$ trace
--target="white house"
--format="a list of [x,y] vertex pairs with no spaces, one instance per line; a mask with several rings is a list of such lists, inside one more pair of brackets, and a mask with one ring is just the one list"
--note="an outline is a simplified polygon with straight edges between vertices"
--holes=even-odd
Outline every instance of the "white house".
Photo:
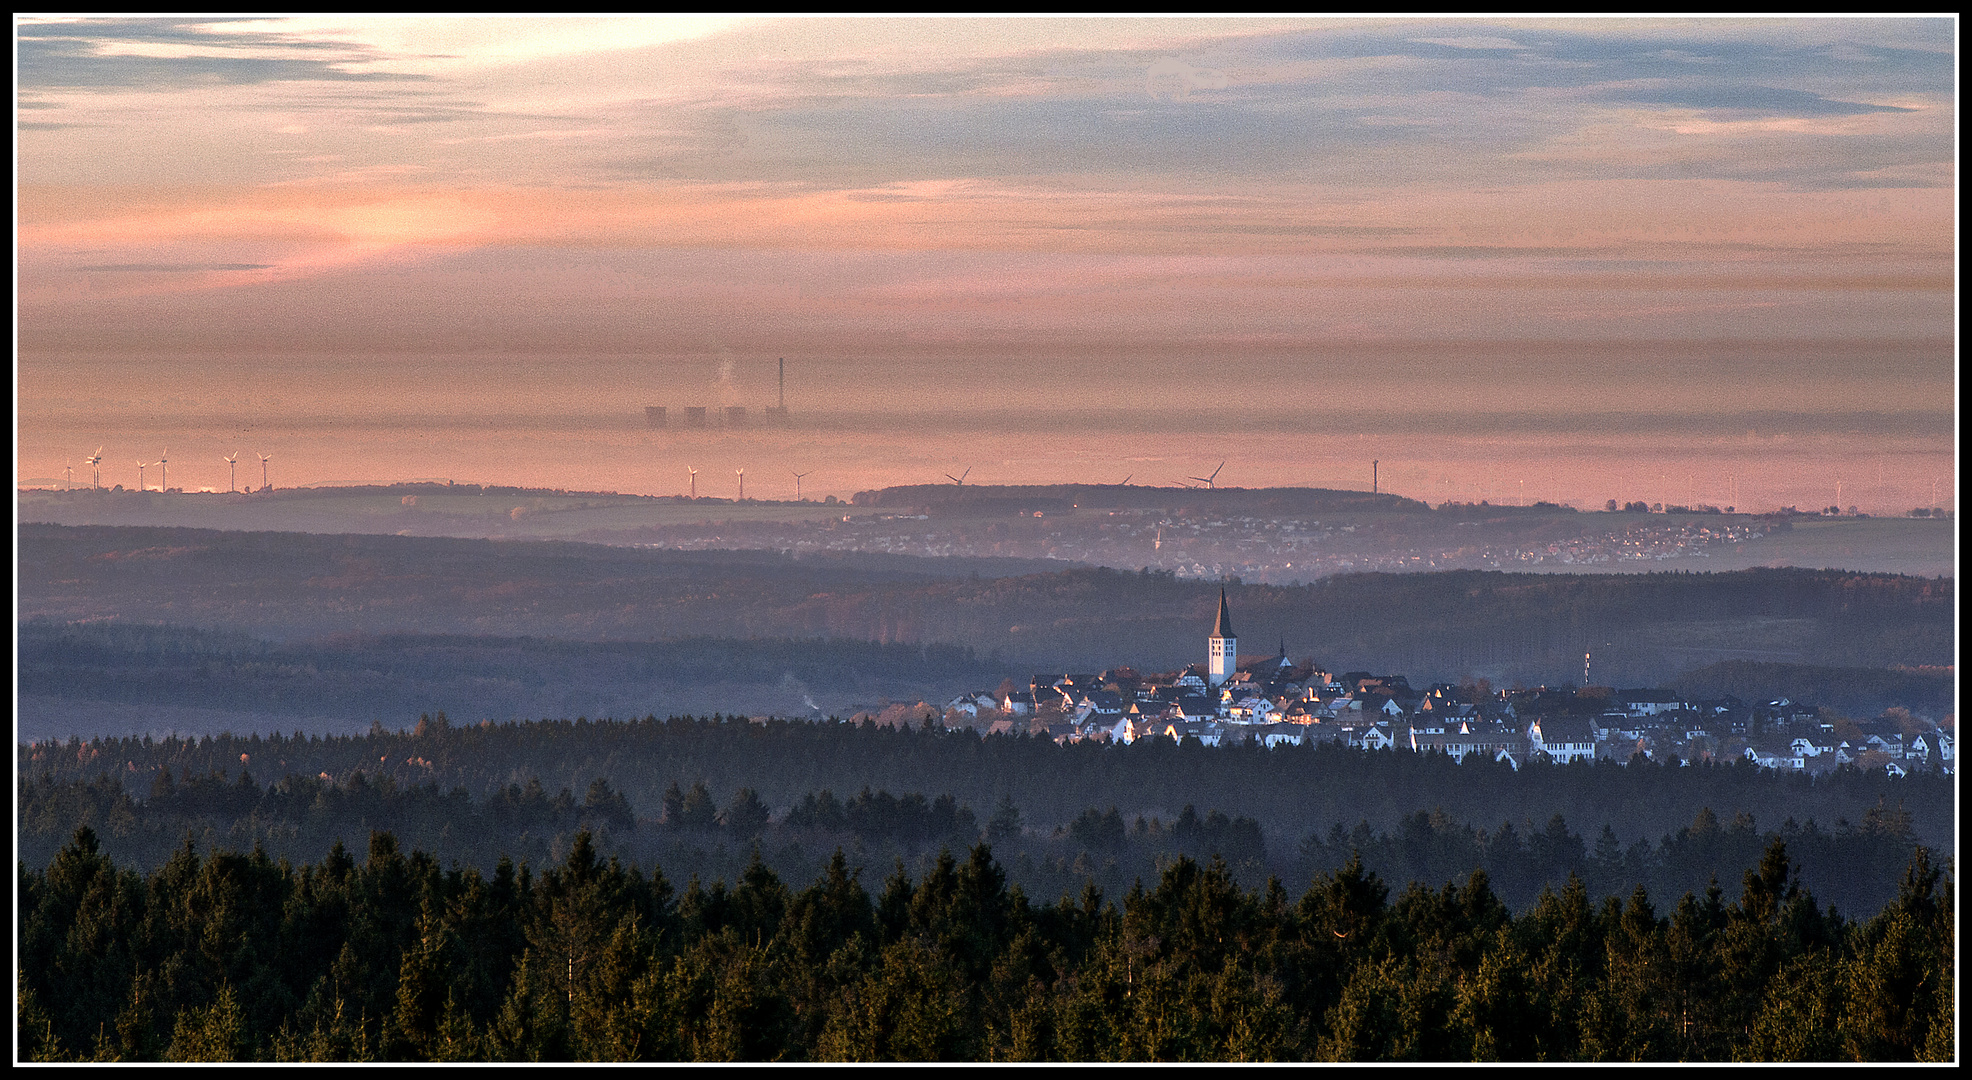
[[1595,731],[1588,719],[1581,717],[1538,717],[1529,724],[1527,732],[1531,750],[1545,755],[1552,761],[1563,764],[1577,760],[1593,760],[1595,756]]
[[1264,731],[1260,733],[1265,746],[1269,748],[1284,745],[1298,746],[1303,744],[1310,735],[1309,729],[1311,725],[1288,723],[1274,723],[1268,725]]
[[1397,739],[1390,725],[1386,722],[1362,727],[1352,732],[1351,742],[1367,750],[1390,750],[1396,747]]
[[1204,746],[1213,747],[1220,745],[1226,734],[1224,725],[1207,721],[1181,721],[1168,724],[1161,733],[1167,737],[1181,743],[1187,739],[1194,739]]
[[1245,724],[1267,724],[1273,721],[1276,709],[1273,702],[1261,695],[1255,695],[1232,704],[1227,708],[1227,716],[1234,722]]
[[1683,709],[1686,704],[1672,691],[1657,689],[1622,690],[1621,697],[1625,709],[1630,716],[1652,716]]

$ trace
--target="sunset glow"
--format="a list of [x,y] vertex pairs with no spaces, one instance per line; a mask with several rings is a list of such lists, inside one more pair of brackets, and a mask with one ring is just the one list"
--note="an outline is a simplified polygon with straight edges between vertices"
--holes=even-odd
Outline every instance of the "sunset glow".
[[[989,483],[1113,482],[1156,460],[1174,477],[1226,455],[1233,484],[1367,485],[1367,461],[1380,458],[1385,488],[1422,499],[1660,499],[1664,487],[1747,492],[1753,509],[1843,501],[1896,514],[1955,489],[1955,25],[1950,19],[1626,20],[306,19],[18,21],[18,447],[21,477],[53,477],[101,443],[114,461],[178,450],[187,487],[226,483],[222,454],[279,447],[290,482],[376,482],[422,476],[672,494],[687,472],[813,468],[812,496],[923,481],[972,460]],[[768,404],[779,357],[802,428],[700,439],[642,428],[644,405]]]

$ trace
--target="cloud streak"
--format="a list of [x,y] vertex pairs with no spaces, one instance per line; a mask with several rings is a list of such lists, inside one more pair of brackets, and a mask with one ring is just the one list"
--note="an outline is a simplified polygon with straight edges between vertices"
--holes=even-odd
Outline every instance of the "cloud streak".
[[[1216,385],[1240,386],[1248,367],[1355,344],[1511,342],[1558,365],[1546,347],[1632,348],[1680,401],[1704,401],[1706,368],[1660,358],[1696,341],[1791,349],[1818,342],[1875,343],[1841,355],[1918,357],[1896,383],[1912,408],[1948,408],[1954,272],[1955,38],[1951,20],[485,20],[314,18],[24,21],[20,26],[19,320],[24,378],[64,354],[515,353],[550,356],[821,354],[895,364],[956,355],[980,372],[1045,354],[1056,397],[1104,393],[1119,358],[1211,368]],[[1829,375],[1814,391],[1868,396],[1879,361],[1859,361],[1848,391]],[[1436,393],[1423,371],[1406,374],[1405,394]]]

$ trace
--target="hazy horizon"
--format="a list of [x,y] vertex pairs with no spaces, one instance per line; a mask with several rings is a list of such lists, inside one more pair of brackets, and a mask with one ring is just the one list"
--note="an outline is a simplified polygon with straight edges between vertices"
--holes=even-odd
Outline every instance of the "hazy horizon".
[[[491,483],[674,495],[688,479],[780,498],[797,470],[814,497],[971,473],[981,483],[1175,483],[1227,461],[1221,484],[1368,487],[1372,459],[1384,490],[1430,501],[1698,502],[1748,509],[1956,507],[1953,19],[1580,20],[526,19],[29,19],[18,23],[17,480],[58,478],[103,445],[105,481],[129,485],[168,449],[173,486],[227,488],[226,454],[270,453],[276,486],[442,477]],[[646,428],[643,407],[742,406],[760,424],[784,356],[793,428],[692,432]]]

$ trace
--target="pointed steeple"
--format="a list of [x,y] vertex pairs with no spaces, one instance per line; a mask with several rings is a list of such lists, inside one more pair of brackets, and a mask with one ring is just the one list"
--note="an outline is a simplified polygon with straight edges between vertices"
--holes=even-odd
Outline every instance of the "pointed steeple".
[[1229,610],[1225,591],[1222,587],[1220,604],[1212,634],[1208,641],[1208,687],[1216,687],[1232,678],[1236,674],[1237,644],[1230,622]]

